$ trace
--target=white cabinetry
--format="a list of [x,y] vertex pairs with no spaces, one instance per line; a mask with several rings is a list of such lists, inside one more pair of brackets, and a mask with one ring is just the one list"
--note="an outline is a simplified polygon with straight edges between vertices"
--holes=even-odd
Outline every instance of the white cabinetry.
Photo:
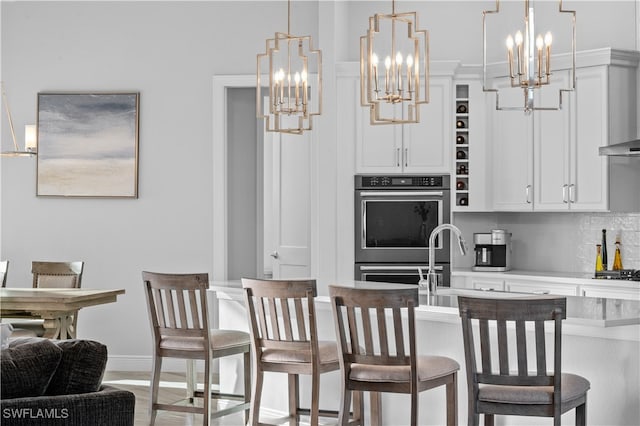
[[356,110],[356,173],[451,173],[451,140],[452,88],[452,77],[448,77],[430,77],[430,103],[420,106],[420,122],[415,124],[395,125],[370,125],[369,107],[362,107],[358,99],[354,106]]
[[[492,146],[493,158],[493,209],[500,211],[531,211],[533,207],[533,154],[532,121],[530,115],[526,115],[521,111],[495,110],[494,103],[490,103],[489,115],[491,119],[492,127],[488,140]],[[510,105],[519,105],[522,101],[522,94],[512,90],[500,92],[500,102]],[[508,78],[496,79],[494,87],[500,90],[510,86]],[[490,99],[495,95],[489,95]]]
[[[634,159],[617,159],[599,156],[598,147],[635,138],[638,115],[636,100],[637,70],[640,53],[600,49],[596,51],[583,52],[578,55],[576,75],[576,91],[563,94],[563,108],[558,111],[536,111],[528,116],[520,111],[491,111],[493,127],[489,133],[494,155],[493,202],[494,211],[637,211],[640,207],[640,191],[632,189],[632,183],[640,181],[640,168],[633,164]],[[559,87],[569,87],[570,71],[558,71],[553,74],[552,85],[536,90],[536,102],[542,106],[557,105]],[[522,104],[522,90],[500,90],[500,105],[518,106]],[[497,77],[492,80],[492,86],[502,89],[510,86],[507,78]]]
[[498,279],[483,278],[471,277],[469,280],[469,288],[478,290],[491,291],[505,291],[505,285],[504,280]]
[[580,290],[580,295],[588,297],[613,298],[632,300],[640,301],[640,293],[636,290],[627,289],[621,288],[614,288],[605,284],[600,287],[586,286],[582,286]]
[[556,273],[542,272],[538,275],[532,271],[482,272],[466,270],[454,270],[451,279],[452,287],[492,291],[499,291],[540,294],[595,297],[615,299],[640,300],[640,289],[636,282],[617,280],[599,280],[567,273]]
[[537,281],[515,280],[505,280],[505,290],[509,292],[517,292],[539,294],[547,294],[558,295],[577,296],[578,294],[578,285],[554,283],[545,283]]

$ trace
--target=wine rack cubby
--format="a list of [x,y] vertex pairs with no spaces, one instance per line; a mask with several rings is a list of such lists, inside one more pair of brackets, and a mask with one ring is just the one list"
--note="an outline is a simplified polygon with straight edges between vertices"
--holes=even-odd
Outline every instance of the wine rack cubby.
[[469,130],[470,122],[469,99],[469,85],[465,84],[457,84],[455,88],[456,97],[455,102],[455,175],[453,191],[455,195],[455,202],[456,206],[469,206],[469,153],[470,135]]

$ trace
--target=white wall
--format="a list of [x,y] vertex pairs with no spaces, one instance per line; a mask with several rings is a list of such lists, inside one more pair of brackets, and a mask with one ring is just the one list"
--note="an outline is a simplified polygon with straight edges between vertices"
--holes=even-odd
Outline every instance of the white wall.
[[[127,90],[140,91],[140,199],[80,199],[36,198],[35,193],[35,158],[1,159],[1,190],[2,210],[0,257],[11,260],[8,286],[29,287],[31,260],[85,260],[84,288],[126,288],[126,294],[115,304],[85,309],[79,315],[79,336],[103,341],[109,348],[110,356],[148,357],[151,352],[150,333],[140,274],[141,270],[213,273],[212,196],[212,75],[217,74],[254,74],[257,53],[264,51],[266,38],[286,29],[286,3],[282,2],[2,2],[2,78],[5,82],[17,130],[36,120],[36,96],[39,91]],[[317,37],[316,5],[312,2],[293,4],[292,31],[302,31]],[[7,140],[9,129],[3,116],[2,140]]]
[[[140,270],[183,272],[202,271],[213,273],[213,212],[212,128],[221,124],[212,122],[212,75],[254,73],[256,54],[264,51],[266,38],[286,29],[286,2],[253,1],[146,2],[61,2],[1,1],[1,69],[19,137],[25,124],[36,122],[36,94],[41,91],[125,90],[140,91],[140,199],[68,199],[35,197],[35,159],[3,159],[1,163],[0,257],[10,260],[9,286],[29,287],[31,260],[85,260],[85,288],[125,288],[127,292],[116,304],[84,309],[80,314],[79,336],[94,338],[107,344],[113,360],[122,355],[147,365],[151,342]],[[314,230],[316,273],[325,282],[341,278],[338,265],[353,248],[337,246],[352,219],[352,176],[345,161],[353,147],[336,133],[337,92],[332,64],[337,61],[356,61],[359,39],[367,27],[367,18],[375,12],[389,10],[390,2],[362,2],[297,1],[293,3],[291,31],[295,34],[311,34],[324,55],[325,89],[324,115],[317,120],[314,173],[318,190],[315,196],[318,220]],[[431,29],[432,60],[456,59],[466,63],[481,63],[481,10],[492,7],[494,1],[428,1],[424,2],[397,2],[398,10],[419,10],[421,26]],[[634,1],[567,1],[566,6],[578,10],[578,49],[612,46],[625,49],[635,49],[636,13]],[[3,142],[10,137],[5,116],[1,133]]]

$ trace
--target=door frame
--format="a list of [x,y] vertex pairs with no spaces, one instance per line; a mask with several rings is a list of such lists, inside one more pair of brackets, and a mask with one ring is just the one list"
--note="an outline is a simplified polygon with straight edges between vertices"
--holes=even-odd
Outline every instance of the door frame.
[[213,75],[213,93],[212,130],[213,154],[212,163],[213,167],[212,176],[213,182],[212,186],[213,190],[212,239],[212,251],[213,255],[212,264],[213,269],[211,274],[212,280],[227,280],[227,249],[228,243],[227,220],[227,142],[228,131],[227,111],[228,89],[241,88],[256,88],[256,75]]

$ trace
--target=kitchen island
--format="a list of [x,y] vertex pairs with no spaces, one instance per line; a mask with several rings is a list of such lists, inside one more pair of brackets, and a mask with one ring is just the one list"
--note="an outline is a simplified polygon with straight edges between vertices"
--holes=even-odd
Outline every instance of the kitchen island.
[[[629,300],[567,296],[567,319],[563,324],[563,370],[584,376],[592,383],[588,394],[587,411],[588,425],[640,425],[640,405],[637,400],[640,393],[640,302]],[[462,294],[483,297],[531,297],[531,294],[453,289],[441,289],[435,298],[421,294],[421,304],[416,310],[418,353],[448,356],[457,360],[462,367],[459,374],[458,397],[459,424],[465,424],[467,417],[467,389],[461,328],[457,305],[457,295]],[[248,329],[240,281],[212,282],[211,291],[215,294],[214,307],[221,328]],[[420,394],[420,424],[440,425],[445,423],[445,395],[443,390],[434,389]],[[383,394],[383,424],[388,425],[408,424],[408,397],[404,395]],[[265,377],[265,389],[271,389],[263,398],[263,406],[280,416],[286,409],[286,380],[279,376]],[[328,296],[319,296],[316,302],[319,339],[335,340],[333,320]],[[339,372],[323,375],[321,386],[321,408],[334,409],[339,405]],[[241,362],[234,360],[221,362],[221,386],[241,386]],[[550,424],[548,419],[517,417],[497,417],[496,425],[529,425]],[[402,285],[370,282],[344,281],[339,285],[387,288]],[[562,416],[562,424],[574,424],[574,415],[572,411]],[[309,398],[309,381],[301,380],[304,400]]]

